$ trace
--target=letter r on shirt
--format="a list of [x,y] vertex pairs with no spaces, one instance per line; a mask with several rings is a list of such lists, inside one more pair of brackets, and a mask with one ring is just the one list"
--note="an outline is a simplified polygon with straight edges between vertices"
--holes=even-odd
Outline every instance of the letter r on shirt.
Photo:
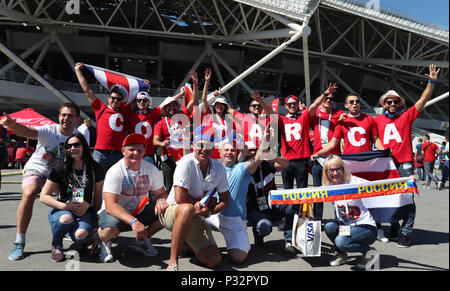
[[292,135],[294,138],[294,140],[300,140],[301,138],[301,124],[297,123],[293,123],[291,124],[285,124],[285,131],[286,141],[289,142],[292,140]]

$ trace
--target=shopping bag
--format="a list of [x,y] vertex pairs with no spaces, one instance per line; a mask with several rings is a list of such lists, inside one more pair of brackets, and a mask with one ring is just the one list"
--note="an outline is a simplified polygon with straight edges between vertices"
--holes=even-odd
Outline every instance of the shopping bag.
[[314,221],[311,213],[313,212],[312,208],[312,204],[304,204],[300,207],[299,212],[302,208],[302,215],[296,214],[294,216],[292,236],[292,242],[293,246],[299,250],[304,256],[308,257],[321,256],[321,221]]

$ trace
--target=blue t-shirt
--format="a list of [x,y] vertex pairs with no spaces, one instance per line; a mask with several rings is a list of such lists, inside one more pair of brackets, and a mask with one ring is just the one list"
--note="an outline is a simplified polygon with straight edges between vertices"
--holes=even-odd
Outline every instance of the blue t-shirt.
[[227,174],[229,187],[230,199],[227,209],[221,212],[222,215],[229,217],[233,217],[240,216],[244,220],[246,220],[247,211],[246,208],[246,202],[248,187],[250,180],[252,176],[247,172],[246,162],[243,162],[236,164],[232,167],[225,167]]

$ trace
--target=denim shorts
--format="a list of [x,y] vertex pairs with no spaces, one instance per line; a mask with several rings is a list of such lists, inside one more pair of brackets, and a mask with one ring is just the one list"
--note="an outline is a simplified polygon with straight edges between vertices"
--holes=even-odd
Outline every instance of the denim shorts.
[[[131,230],[131,226],[128,224],[109,214],[105,211],[98,214],[98,224],[101,229],[104,229],[110,227],[114,227],[118,228],[122,232]],[[137,220],[146,226],[153,224],[158,218],[155,214],[154,210],[155,202],[151,199],[149,203],[145,207],[138,215],[136,215]]]

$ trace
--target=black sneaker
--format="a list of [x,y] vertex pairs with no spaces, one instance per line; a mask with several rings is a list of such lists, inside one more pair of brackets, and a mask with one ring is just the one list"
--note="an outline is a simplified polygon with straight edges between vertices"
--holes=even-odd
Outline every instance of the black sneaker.
[[407,248],[411,246],[411,240],[409,236],[409,235],[400,234],[399,239],[397,246],[403,248]]
[[297,255],[297,251],[295,247],[289,242],[287,242],[285,243],[284,254],[290,257],[295,256]]
[[262,236],[255,234],[254,235],[254,243],[256,247],[264,247],[264,240]]

